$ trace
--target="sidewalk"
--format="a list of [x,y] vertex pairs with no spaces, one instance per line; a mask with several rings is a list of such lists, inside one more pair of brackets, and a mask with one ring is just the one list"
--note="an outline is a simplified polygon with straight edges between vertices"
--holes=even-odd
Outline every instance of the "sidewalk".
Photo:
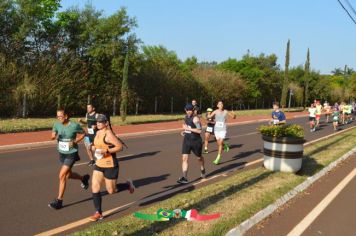
[[307,189],[278,210],[269,217],[249,230],[245,235],[248,236],[272,235],[279,236],[286,235],[290,236],[295,235],[323,235],[328,236],[337,235],[350,236],[356,234],[355,229],[355,219],[356,205],[354,202],[356,191],[354,187],[356,183],[356,153],[340,164],[334,169],[317,181]]
[[[153,123],[133,125],[117,126],[113,127],[114,131],[122,137],[129,136],[146,134],[151,133],[160,133],[176,131],[181,129],[182,125],[182,121],[174,121],[168,122]],[[50,141],[51,131],[47,130],[48,131],[44,131],[28,132],[18,133],[0,134],[0,147],[9,145],[22,144],[28,144],[45,142],[50,144],[53,141]],[[235,120],[231,119],[228,120],[228,124],[233,125],[237,125],[241,124],[250,123],[269,120],[271,116],[265,115],[256,115],[254,116],[238,116]],[[287,119],[291,119],[307,115],[305,112],[286,112]],[[182,113],[182,120],[184,116]]]

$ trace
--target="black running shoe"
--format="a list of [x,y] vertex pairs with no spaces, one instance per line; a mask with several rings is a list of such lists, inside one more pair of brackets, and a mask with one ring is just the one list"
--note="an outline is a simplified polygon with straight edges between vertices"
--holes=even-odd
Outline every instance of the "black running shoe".
[[95,160],[92,160],[88,162],[88,166],[94,166],[95,164]]
[[82,180],[81,187],[86,190],[87,188],[88,190],[89,185],[89,181],[90,177],[87,173],[87,175],[84,175]]
[[52,208],[57,210],[62,208],[62,205],[63,201],[56,198],[57,199],[55,199],[51,202],[47,205]]
[[178,183],[183,184],[187,184],[188,182],[187,178],[183,177],[182,177],[178,179],[177,182]]
[[204,168],[202,171],[201,169],[201,178],[205,179],[206,177],[206,172]]

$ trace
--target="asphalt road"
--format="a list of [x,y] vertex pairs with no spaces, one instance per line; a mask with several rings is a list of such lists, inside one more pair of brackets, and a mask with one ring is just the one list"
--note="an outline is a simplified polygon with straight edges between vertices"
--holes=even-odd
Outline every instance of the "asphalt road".
[[[0,153],[0,184],[1,188],[0,199],[2,213],[0,217],[0,235],[31,235],[41,233],[87,217],[95,213],[92,201],[90,188],[86,190],[81,189],[79,181],[72,180],[68,182],[64,200],[64,208],[57,210],[51,209],[46,205],[57,196],[58,188],[58,174],[60,166],[57,153],[54,147],[45,147],[24,151],[6,152]],[[120,166],[119,183],[124,183],[127,178],[131,178],[138,189],[132,195],[126,190],[113,195],[107,195],[103,197],[103,211],[118,208],[104,220],[109,221],[175,194],[184,188],[175,183],[181,174],[181,155],[180,155],[182,139],[178,132],[174,133],[124,139],[129,148],[119,154]],[[262,142],[260,135],[256,129],[261,123],[247,124],[228,127],[228,133],[231,149],[229,153],[224,153],[221,164],[215,167],[212,163],[216,156],[216,146],[215,142],[210,143],[210,153],[204,156],[206,161],[207,177],[211,178],[216,175],[238,167],[243,169],[246,164],[261,158]],[[194,156],[192,155],[189,162],[190,166],[188,177],[190,181],[195,181],[194,185],[184,186],[187,191],[216,181],[220,178],[214,178],[201,184],[197,184],[200,174],[199,168]],[[307,141],[323,137],[334,132],[331,124],[324,126],[317,132],[310,133],[307,124],[307,117],[291,120],[291,122],[301,124],[305,127]],[[72,170],[81,174],[91,173],[93,168],[86,166],[87,158],[82,145],[80,152],[81,160]]]

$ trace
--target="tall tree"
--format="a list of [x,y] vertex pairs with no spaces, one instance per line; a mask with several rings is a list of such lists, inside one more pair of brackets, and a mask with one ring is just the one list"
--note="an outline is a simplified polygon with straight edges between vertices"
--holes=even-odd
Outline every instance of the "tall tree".
[[123,122],[126,120],[127,112],[129,86],[128,83],[128,75],[129,57],[129,52],[127,52],[124,64],[123,75],[123,77],[121,89],[121,99],[120,112],[121,118]]
[[281,101],[281,106],[284,107],[286,106],[287,95],[288,91],[288,75],[289,69],[290,51],[290,40],[288,40],[287,45],[286,54],[285,65],[284,78],[282,90]]
[[308,92],[309,88],[310,72],[310,52],[308,47],[307,53],[307,57],[304,68],[304,78],[305,82],[304,91],[304,98],[303,105],[305,109],[306,107],[308,102],[309,96]]

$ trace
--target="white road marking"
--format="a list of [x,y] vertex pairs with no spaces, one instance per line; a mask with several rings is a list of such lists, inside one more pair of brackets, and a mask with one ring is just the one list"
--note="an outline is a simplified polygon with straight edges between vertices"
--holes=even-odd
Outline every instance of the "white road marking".
[[301,235],[321,213],[335,198],[347,185],[356,175],[356,168],[354,168],[333,190],[308,214],[299,224],[298,223],[287,236],[290,236]]

